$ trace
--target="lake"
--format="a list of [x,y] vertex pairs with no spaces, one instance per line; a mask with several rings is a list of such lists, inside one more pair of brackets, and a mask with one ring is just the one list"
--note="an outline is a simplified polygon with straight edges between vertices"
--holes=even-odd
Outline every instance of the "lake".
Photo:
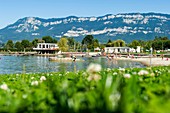
[[77,62],[59,62],[49,61],[49,59],[48,57],[40,56],[0,56],[0,74],[5,74],[24,73],[34,73],[45,72],[49,72],[68,71],[73,71],[82,70],[86,70],[88,65],[91,63],[97,63],[102,65],[102,68],[117,68],[122,67],[120,68],[137,67],[145,67],[144,65],[138,62],[115,60],[113,60],[111,61],[106,58],[98,57],[93,58],[93,57],[88,58],[86,57],[79,57],[85,61]]

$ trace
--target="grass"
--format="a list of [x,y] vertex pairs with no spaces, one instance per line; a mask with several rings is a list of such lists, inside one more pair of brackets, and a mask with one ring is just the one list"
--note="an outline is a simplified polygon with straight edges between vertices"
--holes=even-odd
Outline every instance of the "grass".
[[[170,97],[170,67],[168,66],[166,67],[149,67],[145,68],[111,69],[106,69],[90,74],[86,71],[70,72],[43,73],[29,74],[18,74],[0,75],[0,112],[12,112],[10,113],[19,112],[25,113],[32,112],[36,112],[53,113],[57,112],[62,113],[123,113],[169,113]],[[90,79],[88,78],[95,75],[100,78],[93,77]]]

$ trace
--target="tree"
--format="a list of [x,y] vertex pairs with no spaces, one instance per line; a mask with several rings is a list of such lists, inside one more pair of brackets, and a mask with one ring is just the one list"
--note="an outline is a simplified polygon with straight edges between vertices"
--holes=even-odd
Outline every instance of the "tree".
[[99,47],[99,43],[97,39],[94,39],[93,42],[93,48],[95,48]]
[[74,38],[67,38],[68,42],[69,48],[72,49],[74,48],[75,42]]
[[82,45],[85,45],[88,49],[92,49],[92,46],[94,37],[92,35],[89,35],[85,36],[85,37],[82,41]]
[[37,38],[33,40],[32,43],[33,47],[37,47],[38,39]]
[[131,47],[135,49],[138,47],[136,46],[140,46],[140,44],[138,40],[133,40],[129,45],[129,47]]
[[66,52],[64,51],[68,51],[68,42],[67,38],[62,37],[62,39],[61,37],[58,43],[58,45],[61,51]]
[[125,45],[125,41],[119,39],[114,41],[109,40],[107,44],[105,45],[108,47],[124,47]]
[[53,41],[54,41],[52,37],[48,36],[44,36],[43,38],[42,36],[42,40],[46,41],[44,42],[47,43],[53,43]]
[[27,40],[23,40],[22,39],[21,44],[24,48],[28,48],[31,47],[30,44],[31,43]]
[[106,45],[106,47],[112,47],[112,41],[109,39]]
[[9,49],[13,49],[14,45],[14,44],[12,40],[8,40],[8,42],[6,44],[6,48]]
[[18,51],[22,50],[23,49],[23,45],[22,47],[21,42],[16,42],[14,46]]

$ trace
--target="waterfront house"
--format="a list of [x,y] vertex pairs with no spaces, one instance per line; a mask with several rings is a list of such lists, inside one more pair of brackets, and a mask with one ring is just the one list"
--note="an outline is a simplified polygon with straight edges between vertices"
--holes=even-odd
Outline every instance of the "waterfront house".
[[38,54],[54,54],[59,51],[59,48],[57,44],[55,43],[38,43],[36,48],[33,48],[33,50],[37,51]]
[[105,47],[104,49],[106,53],[126,53],[130,52],[130,47]]

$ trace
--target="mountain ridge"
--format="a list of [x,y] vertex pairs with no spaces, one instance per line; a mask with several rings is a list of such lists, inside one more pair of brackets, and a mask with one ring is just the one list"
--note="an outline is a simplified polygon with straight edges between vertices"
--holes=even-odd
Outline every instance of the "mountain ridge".
[[110,39],[113,40],[118,39],[122,39],[128,42],[133,41],[131,40],[136,39],[147,40],[152,39],[156,36],[170,36],[170,14],[156,13],[151,12],[147,13],[130,13],[108,14],[107,14],[103,16],[94,17],[96,16],[84,17],[70,16],[63,18],[52,18],[46,19],[38,17],[27,17],[21,18],[12,24],[9,25],[1,29],[0,30],[0,41],[4,42],[10,39],[17,41],[24,39],[32,40],[35,38],[40,38],[43,36],[47,36],[47,35],[51,36],[56,39],[63,36],[74,37],[77,41],[81,41],[86,35],[92,35],[96,38],[102,43],[103,42],[107,42],[109,38]]

